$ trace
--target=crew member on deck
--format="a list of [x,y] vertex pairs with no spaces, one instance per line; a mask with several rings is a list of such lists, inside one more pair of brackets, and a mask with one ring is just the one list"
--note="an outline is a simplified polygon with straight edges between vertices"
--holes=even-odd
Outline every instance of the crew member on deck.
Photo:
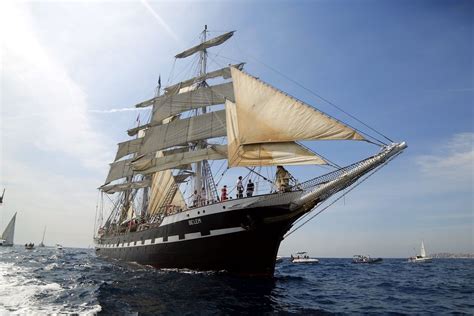
[[205,187],[202,187],[201,191],[200,200],[200,206],[202,206],[206,205],[207,199],[207,197]]
[[247,197],[251,197],[253,196],[254,188],[254,183],[250,180],[252,179],[249,179],[247,185],[246,191]]
[[227,194],[227,187],[225,184],[221,190],[221,201],[226,201],[228,199]]
[[236,184],[237,194],[237,198],[243,198],[243,193],[244,189],[242,181],[242,176],[240,176],[239,175],[238,180]]
[[283,192],[288,191],[290,186],[289,187],[290,173],[282,166],[277,166],[276,177],[276,185],[279,192]]
[[192,197],[192,205],[193,207],[197,207],[200,199],[200,197],[197,191],[198,190],[195,190],[191,197]]

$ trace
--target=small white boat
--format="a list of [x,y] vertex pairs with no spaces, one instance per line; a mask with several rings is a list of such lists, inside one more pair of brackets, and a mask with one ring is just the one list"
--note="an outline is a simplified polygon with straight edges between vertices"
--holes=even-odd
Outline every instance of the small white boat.
[[291,262],[294,263],[319,263],[319,260],[315,258],[310,258],[307,254],[306,252],[299,252],[294,255],[296,256],[291,255]]
[[56,244],[56,249],[61,250],[63,250],[63,246],[59,244]]
[[422,240],[420,255],[417,255],[409,258],[408,261],[414,263],[428,263],[432,262],[432,258],[427,256],[426,253],[424,245],[424,243]]

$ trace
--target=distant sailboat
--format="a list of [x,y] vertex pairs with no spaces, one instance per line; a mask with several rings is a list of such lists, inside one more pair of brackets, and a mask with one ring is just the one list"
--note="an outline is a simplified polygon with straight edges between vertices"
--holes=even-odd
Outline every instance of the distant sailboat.
[[409,262],[418,263],[427,263],[432,262],[432,258],[427,256],[426,253],[424,245],[424,244],[423,240],[421,243],[421,248],[420,255],[417,255],[408,259]]
[[16,217],[16,212],[5,229],[1,236],[0,241],[0,246],[13,246],[14,236]]
[[45,226],[42,238],[42,240],[38,245],[38,247],[45,247],[44,243],[44,239],[46,230],[46,226]]

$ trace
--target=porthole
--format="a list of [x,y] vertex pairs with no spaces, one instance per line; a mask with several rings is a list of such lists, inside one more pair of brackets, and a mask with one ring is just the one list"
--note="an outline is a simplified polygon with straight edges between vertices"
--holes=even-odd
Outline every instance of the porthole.
[[203,215],[205,212],[205,210],[203,210]]
[[227,207],[224,206],[221,208],[225,209]]

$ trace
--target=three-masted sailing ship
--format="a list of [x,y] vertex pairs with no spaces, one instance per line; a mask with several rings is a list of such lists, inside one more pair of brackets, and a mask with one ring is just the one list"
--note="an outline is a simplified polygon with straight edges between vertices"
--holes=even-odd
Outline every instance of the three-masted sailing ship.
[[[105,182],[100,191],[112,201],[109,216],[101,219],[95,238],[96,252],[101,257],[113,258],[161,268],[184,268],[202,270],[224,270],[236,274],[273,276],[278,248],[284,236],[299,218],[312,211],[333,195],[349,187],[383,166],[406,148],[405,143],[380,144],[379,153],[345,167],[335,167],[334,171],[300,183],[288,173],[277,188],[244,197],[229,199],[219,194],[211,163],[217,160],[225,160],[228,168],[246,167],[251,175],[264,177],[255,170],[264,166],[320,165],[329,164],[328,160],[303,145],[298,141],[341,140],[363,141],[368,140],[364,133],[281,91],[244,71],[242,63],[211,71],[207,69],[208,49],[223,43],[233,36],[233,31],[207,40],[207,26],[202,33],[201,43],[175,56],[179,60],[199,53],[199,71],[194,77],[167,87],[152,98],[136,105],[137,108],[151,107],[151,115],[147,123],[128,130],[131,139],[118,144],[118,150]],[[186,201],[182,186],[191,187],[192,201]],[[209,84],[214,80],[221,81],[216,84]]]

